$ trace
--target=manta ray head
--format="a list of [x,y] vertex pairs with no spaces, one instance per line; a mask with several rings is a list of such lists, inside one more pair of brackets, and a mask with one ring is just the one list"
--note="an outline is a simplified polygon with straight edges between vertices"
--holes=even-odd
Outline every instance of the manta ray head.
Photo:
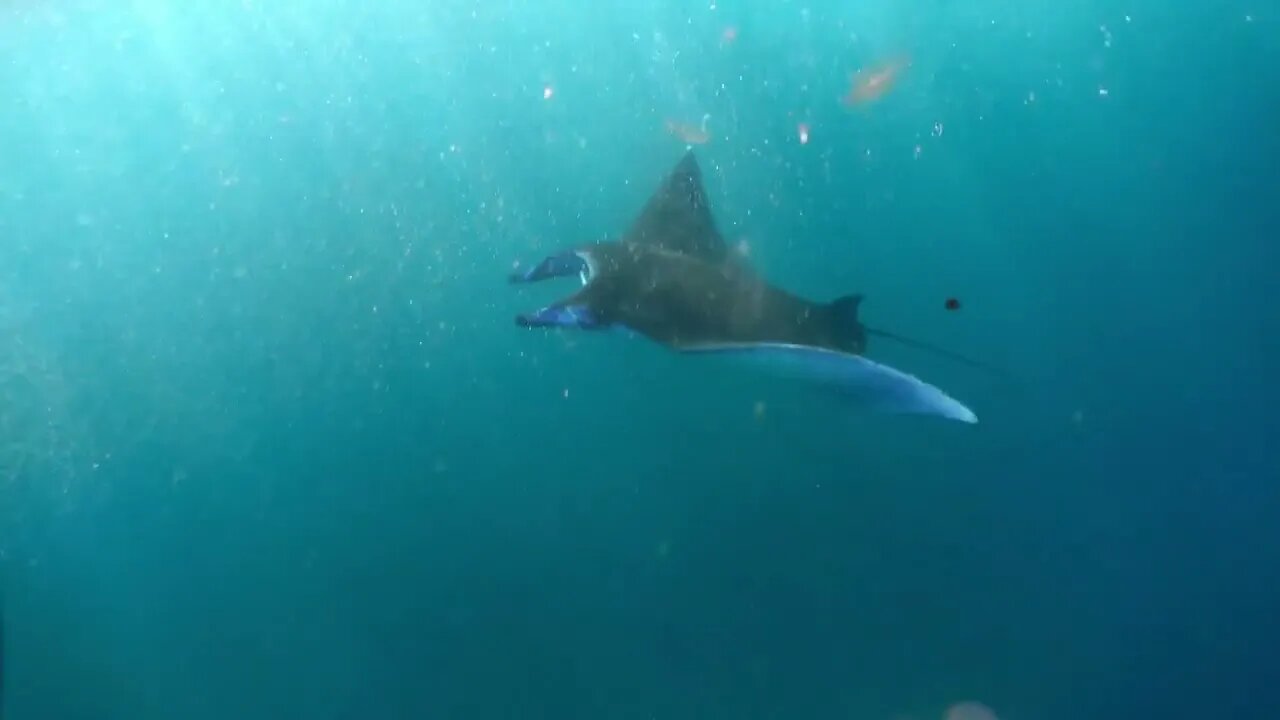
[[717,264],[725,262],[731,254],[712,217],[702,180],[702,172],[692,151],[688,151],[666,175],[626,230],[615,240],[578,247],[552,255],[526,270],[514,272],[510,277],[512,283],[530,283],[558,277],[578,276],[584,285],[575,295],[536,311],[517,316],[517,324],[524,326],[550,326],[596,328],[612,325],[621,303],[635,304],[637,288],[646,284],[642,267],[646,262],[657,262],[664,268],[669,267],[671,258],[677,256],[698,262]]
[[532,283],[554,278],[577,276],[583,287],[581,291],[570,297],[532,312],[517,315],[516,324],[526,327],[572,327],[586,329],[602,328],[608,323],[601,313],[588,302],[586,296],[587,289],[599,274],[599,264],[595,253],[580,249],[562,252],[546,257],[542,261],[526,270],[513,272],[508,281],[514,284]]

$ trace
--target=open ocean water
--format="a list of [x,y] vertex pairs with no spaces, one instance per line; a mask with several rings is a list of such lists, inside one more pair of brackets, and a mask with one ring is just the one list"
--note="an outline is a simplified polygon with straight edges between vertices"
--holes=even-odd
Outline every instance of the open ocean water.
[[[981,701],[1003,720],[1274,718],[1280,706],[1280,469],[1276,414],[1280,360],[1280,12],[1274,2],[972,0],[537,2],[290,0],[3,0],[0,4],[0,577],[5,720],[499,718],[940,720],[954,702]],[[977,412],[978,425],[843,410],[771,379],[677,356],[639,338],[515,328],[512,316],[562,295],[573,283],[518,289],[505,284],[514,263],[621,233],[692,141],[720,230],[769,279],[817,300],[862,291],[866,321],[1005,367],[1003,378],[874,338],[869,355],[938,384]]]

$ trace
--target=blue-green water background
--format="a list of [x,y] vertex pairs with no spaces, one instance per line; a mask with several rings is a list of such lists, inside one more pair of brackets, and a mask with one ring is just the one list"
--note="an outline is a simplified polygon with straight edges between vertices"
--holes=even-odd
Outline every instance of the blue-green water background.
[[[1275,442],[1277,302],[1278,15],[1267,3],[1156,2],[710,2],[74,2],[11,0],[0,7],[0,532],[8,642],[8,718],[935,718],[954,700],[980,698],[1007,718],[1268,717],[1275,713],[1280,559]],[[902,348],[876,344],[872,354],[942,385],[977,411],[979,426],[843,413],[752,376],[728,373],[625,338],[520,332],[510,318],[568,290],[568,284],[517,292],[503,283],[513,261],[619,232],[684,147],[662,128],[667,118],[697,124],[708,113],[712,141],[698,150],[718,222],[770,278],[817,299],[862,290],[867,320],[1005,365],[1019,378],[1009,383]],[[840,104],[852,71],[904,53],[913,63],[882,102],[853,110]]]

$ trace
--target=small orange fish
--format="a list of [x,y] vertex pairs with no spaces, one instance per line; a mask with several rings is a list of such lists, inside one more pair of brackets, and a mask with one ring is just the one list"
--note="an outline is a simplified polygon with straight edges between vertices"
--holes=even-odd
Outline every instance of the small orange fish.
[[687,144],[696,145],[706,144],[712,138],[706,126],[711,116],[705,114],[700,127],[689,124],[668,119],[666,123],[666,130]]
[[852,76],[851,82],[852,86],[849,92],[844,99],[844,105],[849,106],[869,103],[879,99],[890,90],[898,78],[901,72],[910,62],[908,58],[900,57],[889,61],[869,70],[860,70]]

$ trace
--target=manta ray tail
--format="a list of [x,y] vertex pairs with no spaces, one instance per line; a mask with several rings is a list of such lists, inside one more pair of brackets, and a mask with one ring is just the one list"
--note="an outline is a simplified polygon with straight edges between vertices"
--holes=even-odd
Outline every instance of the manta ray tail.
[[884,330],[870,327],[862,326],[863,331],[867,334],[892,340],[904,345],[928,352],[969,366],[1002,376],[1007,376],[1007,372],[999,368],[923,341],[917,340]]
[[857,315],[864,296],[860,294],[852,294],[838,298],[830,303],[830,307],[854,334],[855,343],[859,353],[865,350],[867,335],[880,337],[973,367],[1002,376],[1008,376],[1005,371],[982,362],[926,342],[907,337],[885,330],[864,325]]

